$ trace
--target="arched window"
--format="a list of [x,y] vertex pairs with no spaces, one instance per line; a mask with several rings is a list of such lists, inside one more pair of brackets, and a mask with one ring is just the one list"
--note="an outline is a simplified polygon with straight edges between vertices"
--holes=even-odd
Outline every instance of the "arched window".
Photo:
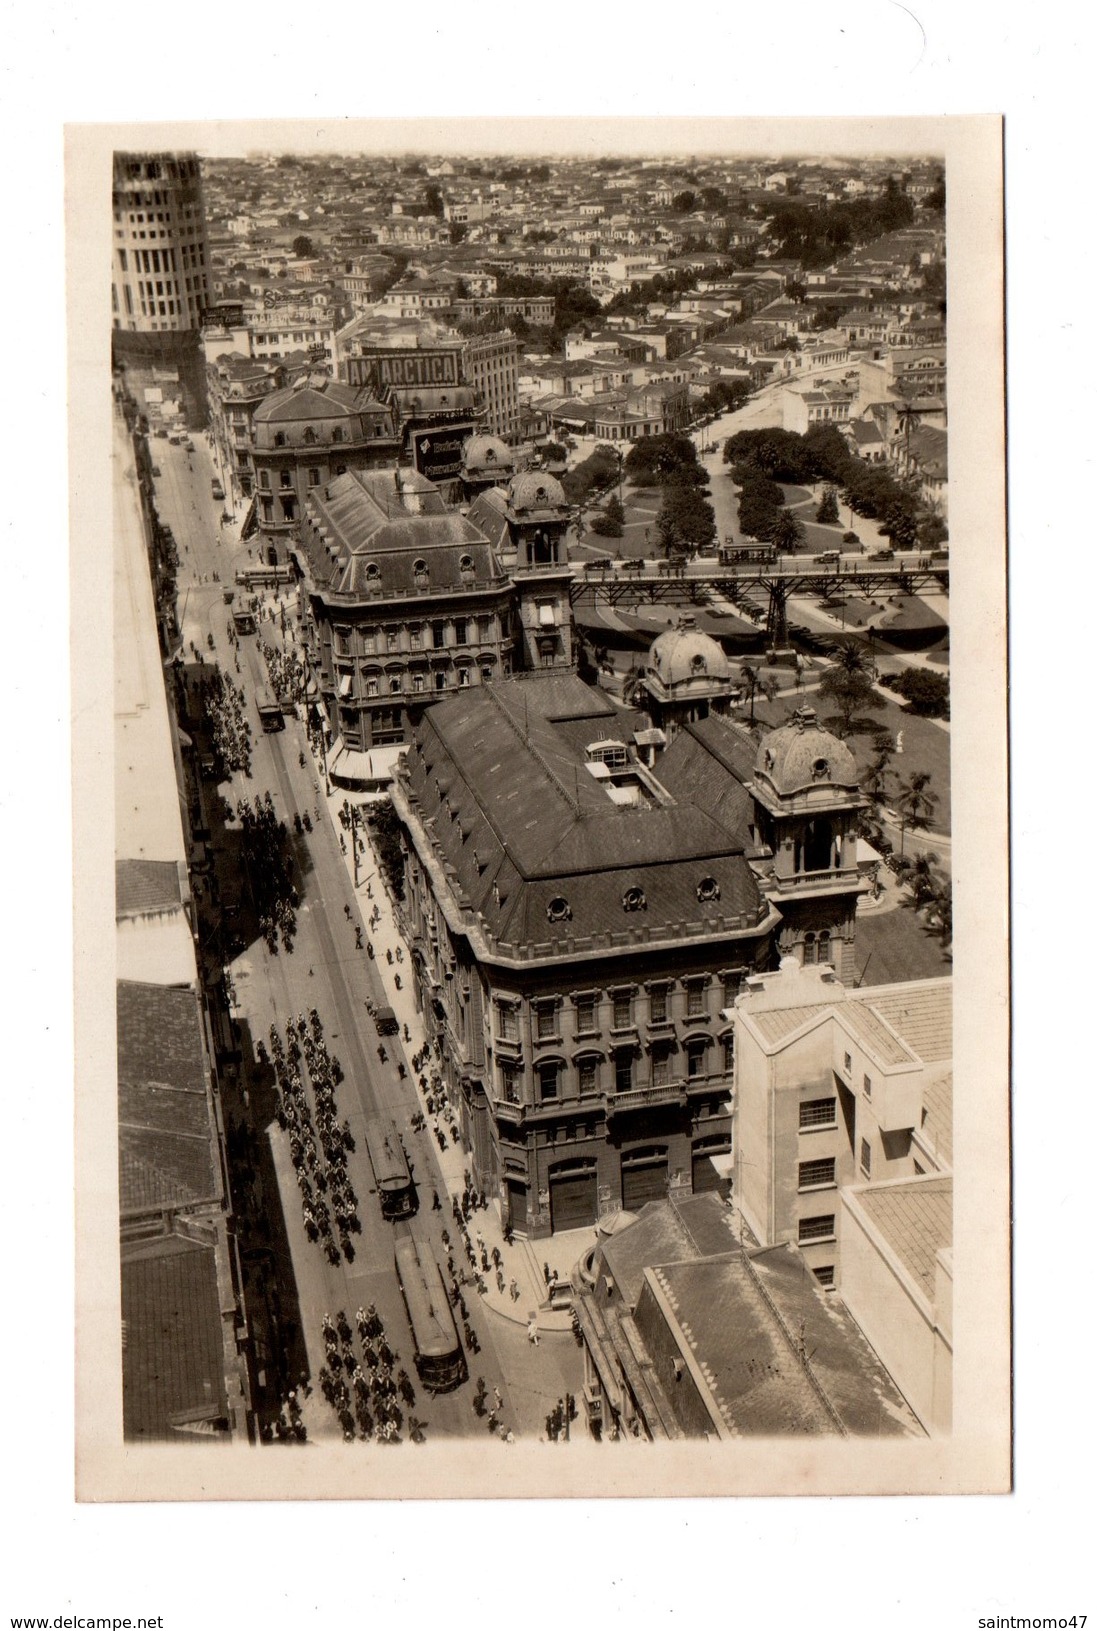
[[280,431],[275,433],[274,438],[274,447],[282,447],[286,445],[286,437],[284,432]]
[[825,871],[830,869],[832,864],[833,834],[832,822],[825,818],[818,818],[808,823],[804,832],[802,870],[807,871]]
[[808,931],[804,937],[802,959],[804,966],[814,965],[817,957],[816,937],[814,931]]
[[317,436],[314,427],[308,425],[304,432],[304,442],[309,445],[314,445],[317,441]]
[[829,931],[825,930],[819,933],[817,945],[817,961],[821,964],[832,962],[831,947],[831,937]]

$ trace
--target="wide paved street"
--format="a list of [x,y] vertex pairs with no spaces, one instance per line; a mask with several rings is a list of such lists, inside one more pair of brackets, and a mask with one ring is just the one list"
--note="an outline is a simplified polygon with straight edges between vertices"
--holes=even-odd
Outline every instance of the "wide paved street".
[[[449,1192],[461,1193],[463,1161],[444,1162],[431,1126],[414,1132],[410,1119],[420,1107],[408,1058],[424,1040],[412,1027],[413,1007],[400,1004],[412,1041],[386,1037],[383,1064],[366,1003],[387,1004],[393,997],[380,976],[381,947],[396,944],[390,906],[369,849],[361,860],[357,893],[334,816],[341,798],[328,799],[301,720],[288,716],[284,731],[266,734],[249,702],[252,743],[251,776],[237,773],[218,790],[231,807],[269,792],[276,812],[292,835],[295,816],[309,815],[312,830],[294,840],[301,883],[294,950],[273,955],[258,935],[229,965],[237,1019],[244,1041],[243,1076],[259,1088],[265,1075],[254,1054],[259,1041],[269,1049],[269,1029],[316,1008],[329,1050],[340,1061],[345,1077],[337,1090],[338,1116],[347,1118],[356,1147],[348,1158],[348,1174],[358,1198],[363,1233],[353,1236],[354,1261],[332,1265],[306,1234],[287,1136],[273,1120],[257,1131],[268,1140],[279,1192],[267,1202],[281,1207],[308,1373],[314,1380],[324,1360],[323,1315],[375,1304],[402,1365],[414,1376],[412,1341],[394,1271],[392,1225],[382,1219],[362,1134],[368,1117],[382,1110],[399,1125],[421,1198],[413,1232],[429,1241],[444,1270],[446,1253],[440,1232],[454,1229]],[[193,454],[159,439],[151,444],[161,475],[156,481],[160,513],[174,531],[180,554],[179,590],[184,656],[196,673],[191,645],[251,696],[267,678],[259,643],[281,641],[280,618],[260,623],[260,633],[231,642],[223,590],[248,555],[220,520],[222,506],[211,499],[209,453],[200,440]],[[471,1405],[474,1382],[483,1375],[489,1396],[501,1391],[500,1423],[520,1436],[541,1436],[546,1415],[563,1392],[580,1389],[580,1358],[570,1330],[544,1330],[536,1348],[527,1341],[525,1327],[488,1306],[471,1285],[466,1292],[471,1323],[483,1351],[469,1355],[470,1381],[453,1393],[431,1398],[420,1389],[411,1413],[425,1423],[426,1438],[488,1432]],[[305,1407],[312,1437],[342,1436],[336,1417],[314,1386]],[[529,1266],[516,1247],[507,1252],[506,1276],[529,1285]],[[240,895],[241,878],[221,876],[221,899]],[[371,931],[367,914],[382,911],[385,925]],[[373,933],[379,958],[371,962],[364,947]],[[442,1210],[432,1209],[433,1191],[445,1202]],[[486,1214],[473,1212],[470,1233]],[[220,856],[221,869],[234,863],[228,853]]]

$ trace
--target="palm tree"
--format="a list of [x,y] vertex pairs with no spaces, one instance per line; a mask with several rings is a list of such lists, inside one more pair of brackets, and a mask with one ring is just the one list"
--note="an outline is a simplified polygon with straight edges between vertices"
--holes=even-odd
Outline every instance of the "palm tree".
[[891,774],[890,765],[895,747],[895,740],[888,732],[880,732],[875,741],[875,755],[863,776],[861,786],[876,806],[885,802],[887,795],[887,784]]
[[749,725],[752,729],[755,724],[755,698],[760,692],[767,701],[772,701],[778,690],[777,681],[771,676],[765,675],[755,666],[745,663],[740,668],[740,675],[748,689],[750,709]]
[[938,795],[929,790],[930,772],[915,772],[909,778],[900,781],[900,790],[897,804],[901,817],[901,832],[900,855],[904,854],[905,832],[908,825],[912,828],[927,826],[939,802]]
[[934,851],[925,851],[914,858],[906,874],[905,881],[911,892],[911,904],[917,910],[934,900],[941,886],[941,881],[933,869],[939,858]]
[[622,684],[622,701],[630,706],[643,708],[647,701],[647,695],[644,683],[645,679],[645,671],[643,667],[633,664],[625,674]]
[[939,879],[932,900],[932,908],[928,919],[939,936],[943,951],[949,952],[952,946],[953,928],[952,887],[951,882],[945,879]]
[[844,738],[851,733],[857,709],[879,709],[883,705],[876,693],[868,675],[863,646],[857,640],[847,639],[835,643],[833,650],[833,661],[823,674],[819,687],[819,696],[833,701],[838,710],[836,723],[839,735]]

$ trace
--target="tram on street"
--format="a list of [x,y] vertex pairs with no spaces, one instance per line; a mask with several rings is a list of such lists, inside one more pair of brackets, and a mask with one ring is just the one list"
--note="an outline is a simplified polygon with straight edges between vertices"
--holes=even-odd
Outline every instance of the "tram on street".
[[409,1217],[416,1212],[418,1204],[414,1182],[397,1127],[391,1118],[377,1117],[369,1119],[365,1129],[365,1142],[376,1184],[383,1217],[392,1220]]
[[724,566],[751,565],[770,565],[777,563],[777,550],[774,544],[754,541],[747,543],[736,543],[728,539],[719,548],[719,563]]
[[407,1224],[398,1224],[395,1250],[395,1266],[413,1337],[416,1370],[424,1387],[434,1393],[452,1390],[467,1379],[468,1370],[450,1304],[437,1263],[429,1246],[416,1240]]
[[272,732],[281,731],[284,727],[284,715],[282,706],[267,686],[261,686],[256,693],[256,707],[263,732]]

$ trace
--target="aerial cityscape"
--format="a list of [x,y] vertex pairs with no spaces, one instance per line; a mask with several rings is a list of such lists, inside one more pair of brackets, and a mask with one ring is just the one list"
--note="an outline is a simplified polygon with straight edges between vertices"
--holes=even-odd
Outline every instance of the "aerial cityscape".
[[122,1442],[417,1447],[473,1442],[494,1458],[536,1443],[597,1448],[750,1438],[948,1439],[953,1413],[952,859],[945,163],[939,154],[602,157],[247,153],[232,159],[178,150],[114,153],[111,305],[114,519],[114,731]]

